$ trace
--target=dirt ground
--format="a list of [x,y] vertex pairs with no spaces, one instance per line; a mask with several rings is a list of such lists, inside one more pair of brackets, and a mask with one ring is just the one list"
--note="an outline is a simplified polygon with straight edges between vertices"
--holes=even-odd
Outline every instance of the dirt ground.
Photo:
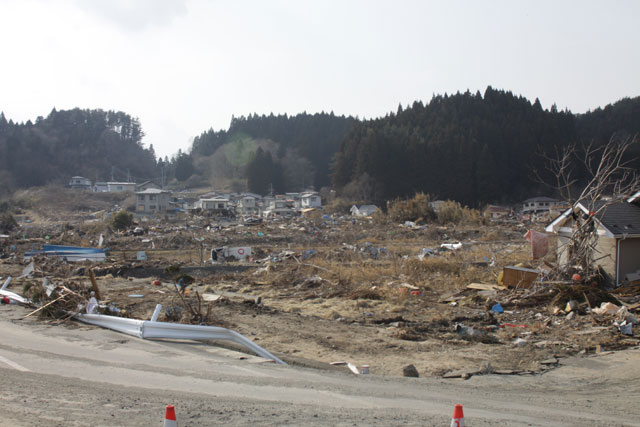
[[[24,252],[41,243],[95,246],[102,233],[108,255],[105,264],[67,263],[59,259],[34,258],[34,272],[26,277],[14,279],[9,290],[31,297],[46,276],[54,285],[67,287],[86,300],[92,287],[87,273],[92,266],[97,278],[102,312],[148,320],[157,304],[164,305],[159,320],[230,327],[290,363],[319,366],[341,361],[370,366],[371,374],[401,376],[405,366],[413,364],[420,376],[467,377],[491,372],[524,375],[554,368],[559,358],[638,346],[638,337],[623,335],[613,323],[616,316],[596,314],[590,310],[609,300],[625,306],[632,315],[638,307],[638,286],[607,292],[590,284],[574,285],[558,282],[536,282],[529,288],[467,289],[471,282],[494,286],[503,267],[522,263],[533,268],[546,268],[554,262],[553,256],[532,262],[529,244],[522,236],[530,228],[541,230],[542,225],[505,222],[479,226],[406,225],[322,215],[267,222],[253,226],[196,217],[167,218],[156,221],[138,221],[148,232],[140,237],[112,231],[103,215],[111,199],[96,205],[45,214],[25,208],[19,219],[20,227],[0,242],[5,258],[0,260],[0,277],[21,276],[28,263],[23,260]],[[208,260],[211,247],[250,246],[253,256],[244,260],[213,264]],[[74,327],[53,305],[39,312],[42,321]],[[189,286],[182,296],[174,284],[181,276]],[[462,243],[456,250],[441,249],[441,243]],[[569,300],[577,300],[572,315],[566,307]],[[136,260],[138,250],[146,252],[147,261]],[[497,302],[505,312],[489,311]],[[104,212],[90,213],[91,208],[101,208]]]

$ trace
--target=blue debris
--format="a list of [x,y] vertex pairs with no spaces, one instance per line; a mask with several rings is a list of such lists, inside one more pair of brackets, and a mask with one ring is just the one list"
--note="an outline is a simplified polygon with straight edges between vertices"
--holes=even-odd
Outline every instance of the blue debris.
[[316,251],[313,249],[309,250],[306,250],[302,252],[302,257],[301,255],[302,260],[305,260],[310,258],[316,254]]
[[490,311],[497,313],[503,313],[504,311],[504,310],[500,303],[496,303],[491,309]]

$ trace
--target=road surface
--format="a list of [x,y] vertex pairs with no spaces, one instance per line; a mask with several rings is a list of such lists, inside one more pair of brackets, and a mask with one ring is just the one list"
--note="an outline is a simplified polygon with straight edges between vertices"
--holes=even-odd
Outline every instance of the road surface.
[[0,376],[1,426],[162,426],[165,404],[175,404],[179,427],[216,425],[261,426],[301,425],[326,426],[449,426],[455,403],[463,403],[466,426],[623,426],[640,426],[640,349],[582,358],[563,359],[557,369],[541,375],[529,376],[485,375],[464,379],[380,377],[373,375],[357,377],[345,372],[277,365],[249,355],[198,343],[142,340],[115,332],[73,322],[58,325],[32,318],[20,319],[30,311],[15,305],[0,307]]

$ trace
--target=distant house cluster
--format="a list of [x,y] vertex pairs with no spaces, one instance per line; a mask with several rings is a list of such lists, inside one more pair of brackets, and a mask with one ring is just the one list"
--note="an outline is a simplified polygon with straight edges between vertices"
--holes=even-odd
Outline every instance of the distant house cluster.
[[212,215],[232,215],[268,218],[289,217],[314,210],[322,207],[322,200],[318,193],[311,191],[300,193],[288,193],[280,195],[272,195],[262,196],[252,193],[207,193],[196,199],[192,198],[176,198],[174,202],[178,208],[191,212]]

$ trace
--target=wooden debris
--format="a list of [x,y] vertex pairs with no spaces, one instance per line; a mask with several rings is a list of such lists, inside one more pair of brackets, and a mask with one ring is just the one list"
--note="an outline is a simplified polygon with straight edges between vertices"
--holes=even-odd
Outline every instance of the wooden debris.
[[96,281],[94,273],[92,268],[90,268],[89,271],[89,276],[92,286],[92,288],[95,294],[95,298],[98,300],[102,300],[99,288]]
[[467,289],[482,290],[504,290],[507,288],[496,284],[473,283],[472,283],[467,286]]
[[505,286],[521,288],[530,288],[535,280],[539,277],[540,272],[537,270],[521,267],[509,266],[504,266],[503,273],[502,282]]

